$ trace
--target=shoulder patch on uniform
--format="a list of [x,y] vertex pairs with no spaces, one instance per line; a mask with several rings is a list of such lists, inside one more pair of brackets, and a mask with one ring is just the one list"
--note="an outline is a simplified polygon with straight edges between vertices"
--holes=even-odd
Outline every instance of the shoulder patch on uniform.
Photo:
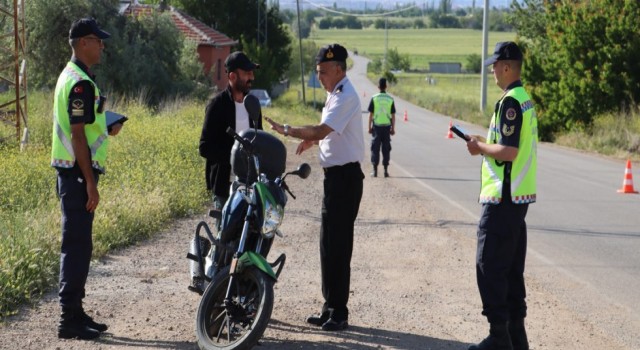
[[504,124],[501,131],[503,135],[507,137],[512,135],[515,131],[515,126],[509,126],[505,124]]
[[516,119],[516,115],[517,115],[515,108],[508,108],[505,115],[506,117],[506,119],[512,121]]
[[73,90],[74,93],[81,94],[83,93],[83,87],[80,85],[76,85]]
[[74,99],[71,103],[71,115],[74,116],[84,116],[84,103],[82,99]]

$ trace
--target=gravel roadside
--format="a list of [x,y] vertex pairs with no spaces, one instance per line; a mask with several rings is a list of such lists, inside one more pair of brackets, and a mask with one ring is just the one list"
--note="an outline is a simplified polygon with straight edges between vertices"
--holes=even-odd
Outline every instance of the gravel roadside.
[[[370,178],[366,164],[365,190],[356,227],[352,272],[349,329],[343,332],[327,333],[305,323],[306,316],[319,310],[321,302],[318,243],[320,204],[322,193],[322,173],[315,157],[317,150],[310,150],[301,157],[290,154],[287,169],[293,169],[302,161],[310,162],[313,170],[308,180],[293,178],[287,182],[298,199],[289,201],[282,230],[286,236],[274,243],[271,257],[287,253],[287,263],[275,290],[275,304],[271,322],[260,344],[260,349],[465,349],[485,336],[489,327],[480,312],[480,300],[475,283],[475,222],[461,221],[456,213],[433,199],[418,195],[412,190],[413,180],[394,173],[393,163],[390,168],[391,178]],[[190,238],[203,215],[177,221],[151,239],[130,248],[114,252],[99,261],[94,260],[88,281],[85,308],[96,320],[106,322],[111,329],[96,341],[60,340],[55,336],[59,313],[56,292],[51,290],[33,307],[26,307],[0,327],[0,349],[196,349],[194,323],[199,296],[188,291],[188,261],[185,257]],[[527,322],[532,349],[626,349],[566,307],[538,281],[527,276],[529,315]],[[295,151],[295,144],[288,144],[289,152]]]

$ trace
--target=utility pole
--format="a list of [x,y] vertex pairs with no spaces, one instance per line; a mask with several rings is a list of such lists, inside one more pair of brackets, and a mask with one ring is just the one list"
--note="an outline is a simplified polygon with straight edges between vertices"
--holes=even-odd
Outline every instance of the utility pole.
[[299,42],[300,64],[301,80],[302,92],[302,96],[303,104],[306,105],[306,103],[304,77],[305,71],[304,73],[303,54],[301,34],[300,10],[300,6],[299,1],[301,0],[296,0],[297,8],[297,12],[298,34]]
[[258,16],[257,21],[257,41],[258,45],[267,46],[268,29],[267,31],[268,17],[268,7],[267,0],[258,0],[257,5],[257,12]]
[[388,43],[388,17],[389,16],[385,15],[385,47],[384,58],[383,67],[384,71],[386,71],[388,67],[387,61]]
[[[13,0],[13,8],[7,8],[0,4],[0,23],[4,24],[3,30],[12,30],[0,37],[5,50],[2,51],[11,55],[7,57],[4,57],[9,64],[0,70],[0,80],[7,84],[10,90],[13,89],[15,93],[15,100],[8,101],[0,105],[0,122],[15,127],[17,138],[20,141],[21,126],[21,122],[25,124],[21,144],[21,150],[28,143],[27,114],[27,85],[26,62],[26,51],[25,18],[24,0]],[[13,39],[13,43],[9,44],[11,39]]]
[[482,51],[481,66],[481,88],[480,107],[480,111],[484,112],[486,106],[487,92],[487,73],[486,68],[487,68],[484,64],[487,58],[488,32],[489,23],[488,25],[489,9],[489,0],[484,0],[483,27]]

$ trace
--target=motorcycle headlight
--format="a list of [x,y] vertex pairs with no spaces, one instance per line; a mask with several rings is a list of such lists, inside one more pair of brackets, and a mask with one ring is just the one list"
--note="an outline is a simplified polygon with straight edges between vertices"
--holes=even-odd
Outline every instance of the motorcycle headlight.
[[274,205],[273,203],[266,201],[264,209],[264,221],[262,227],[262,236],[268,239],[272,239],[276,231],[280,225],[282,221],[284,213],[282,206],[278,205]]

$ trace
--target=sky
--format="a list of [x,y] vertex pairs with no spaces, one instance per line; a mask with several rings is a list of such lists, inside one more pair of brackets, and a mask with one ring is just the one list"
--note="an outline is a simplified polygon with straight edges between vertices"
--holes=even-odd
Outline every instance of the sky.
[[[440,4],[440,0],[365,0],[300,0],[301,10],[314,8],[313,4],[329,7],[332,7],[334,3],[338,3],[340,7],[355,10],[367,8],[374,8],[380,5],[384,8],[391,9],[396,7],[396,5],[402,6],[412,4],[431,6],[435,4],[436,8]],[[296,0],[268,0],[268,2],[279,2],[281,9],[296,9]],[[453,8],[464,7],[472,7],[474,0],[452,0],[452,4]],[[507,7],[511,4],[512,0],[489,0],[489,7]],[[484,0],[475,0],[475,6],[481,8],[484,4]]]

